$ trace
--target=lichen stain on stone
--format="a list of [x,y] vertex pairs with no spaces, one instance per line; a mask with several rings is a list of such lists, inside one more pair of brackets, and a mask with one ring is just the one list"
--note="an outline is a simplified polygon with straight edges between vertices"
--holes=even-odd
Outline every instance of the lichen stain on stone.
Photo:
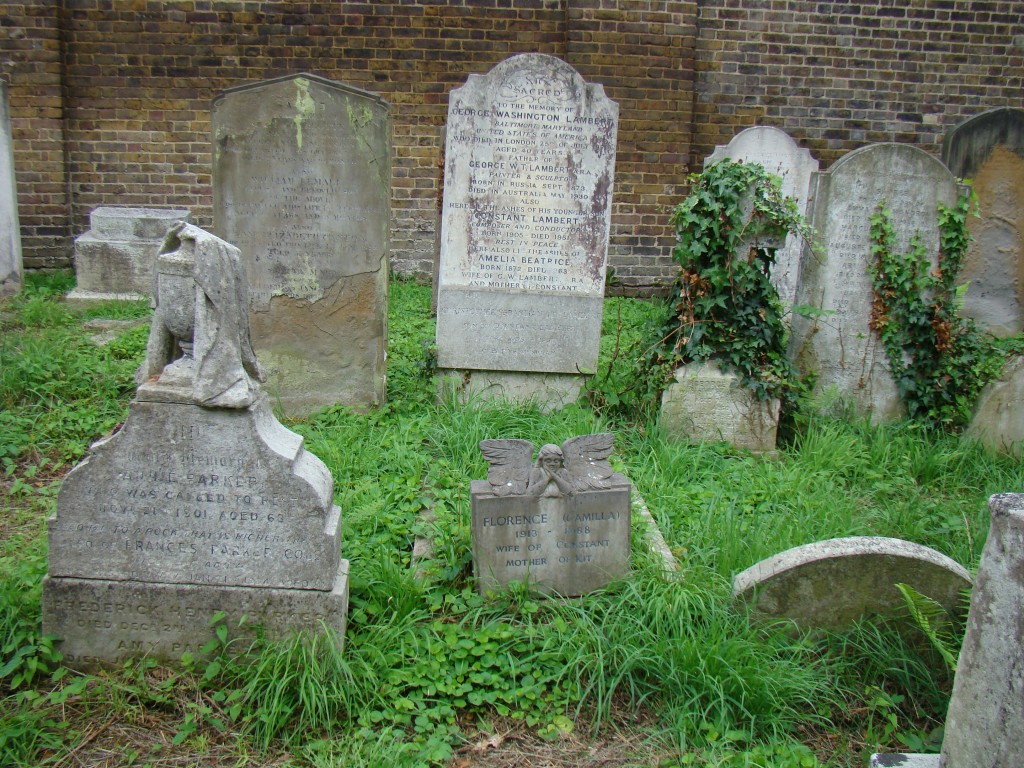
[[316,102],[309,93],[309,81],[301,78],[295,80],[296,94],[294,105],[296,111],[293,118],[296,128],[296,138],[297,148],[301,150],[303,141],[303,125],[305,121],[315,116]]
[[346,113],[352,135],[359,144],[365,148],[372,158],[370,164],[374,166],[377,171],[380,182],[386,187],[390,182],[390,173],[386,159],[378,156],[379,143],[376,139],[376,134],[379,130],[376,124],[374,112],[368,104],[360,104],[348,98],[345,102]]
[[280,290],[283,295],[311,302],[318,301],[324,294],[317,271],[307,254],[302,254],[301,263],[287,270],[283,276],[283,284]]

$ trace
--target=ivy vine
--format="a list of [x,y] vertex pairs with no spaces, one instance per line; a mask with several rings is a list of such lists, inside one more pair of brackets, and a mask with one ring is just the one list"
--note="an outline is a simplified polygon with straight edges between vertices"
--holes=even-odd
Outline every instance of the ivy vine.
[[970,210],[971,195],[962,195],[952,207],[938,204],[939,251],[933,271],[920,232],[914,235],[905,254],[898,251],[891,212],[882,200],[870,220],[870,270],[873,292],[870,327],[881,339],[901,397],[911,419],[932,428],[956,432],[967,423],[980,390],[1000,373],[1004,358],[993,339],[978,329],[972,320],[958,314],[967,285],[956,285],[971,238],[966,223]]
[[810,230],[793,199],[782,196],[781,181],[757,164],[723,159],[690,178],[691,192],[671,216],[679,238],[672,257],[682,266],[670,296],[670,313],[648,358],[649,369],[656,374],[659,389],[667,385],[674,370],[687,363],[714,360],[725,370],[736,374],[760,401],[779,398],[785,406],[793,402],[799,387],[798,373],[786,354],[786,329],[778,294],[769,277],[779,248],[790,232],[810,240]]

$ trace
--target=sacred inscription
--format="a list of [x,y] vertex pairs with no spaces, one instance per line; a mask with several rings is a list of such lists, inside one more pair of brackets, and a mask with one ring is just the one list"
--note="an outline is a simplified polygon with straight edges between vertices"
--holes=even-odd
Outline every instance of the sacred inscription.
[[[545,296],[603,297],[617,126],[617,105],[605,98],[600,86],[587,85],[571,67],[552,57],[529,53],[506,60],[485,76],[471,76],[468,84],[452,92],[449,108],[439,279],[438,355],[441,367],[489,368],[499,370],[545,370],[575,372],[596,362],[596,343],[581,358],[579,349],[561,351],[555,341],[552,358],[541,368],[524,368],[514,360],[498,359],[482,364],[468,349],[462,326],[450,324],[459,311],[479,303],[478,291],[512,296],[505,309],[521,303],[526,311],[542,311],[529,297]],[[562,327],[562,334],[573,334],[587,323],[600,326],[600,303]],[[551,336],[516,322],[525,334],[520,344],[552,343]],[[515,341],[498,331],[504,345]]]
[[629,569],[630,485],[624,476],[613,472],[607,460],[613,447],[611,434],[575,437],[558,446],[551,444],[542,446],[535,462],[531,461],[533,445],[525,440],[483,440],[481,448],[490,465],[487,481],[474,481],[471,485],[473,552],[475,571],[481,593],[516,582],[526,583],[539,591],[571,596],[582,595],[624,575]]
[[[90,459],[87,486],[72,473],[61,492],[75,497],[80,509],[88,508],[88,515],[62,514],[50,521],[50,547],[62,555],[50,563],[50,575],[150,582],[330,589],[339,557],[336,539],[325,535],[324,518],[296,511],[324,507],[313,487],[290,481],[290,470],[254,437],[245,453],[237,453],[223,442],[224,421],[244,421],[247,413],[159,404],[178,412],[178,419],[150,420],[141,436],[131,422],[114,438],[137,447],[109,463],[101,445]],[[136,403],[136,423],[158,404]],[[337,507],[325,529],[337,527]]]

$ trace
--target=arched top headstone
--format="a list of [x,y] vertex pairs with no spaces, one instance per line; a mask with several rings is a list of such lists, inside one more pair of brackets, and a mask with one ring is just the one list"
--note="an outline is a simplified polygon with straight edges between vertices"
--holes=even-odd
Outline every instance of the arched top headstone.
[[1024,110],[1013,108],[997,108],[974,116],[957,125],[944,139],[942,154],[943,160],[951,172],[959,178],[972,179],[987,160],[996,146],[1005,146],[1024,158]]

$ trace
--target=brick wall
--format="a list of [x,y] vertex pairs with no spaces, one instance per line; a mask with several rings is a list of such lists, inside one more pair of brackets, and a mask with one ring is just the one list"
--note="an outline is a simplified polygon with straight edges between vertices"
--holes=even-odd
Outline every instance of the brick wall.
[[940,0],[873,0],[851,3],[798,0],[708,0],[701,4],[697,45],[697,75],[693,163],[699,167],[716,144],[726,144],[737,131],[756,124],[783,128],[822,162],[823,170],[848,151],[869,143],[891,141],[914,144],[940,158],[943,135],[967,117],[995,107],[1024,107],[1024,3],[1018,1]]
[[537,51],[562,57],[621,105],[610,259],[625,292],[633,293],[663,282],[673,274],[668,213],[684,194],[686,174],[701,167],[703,157],[745,127],[763,123],[784,128],[827,166],[845,152],[873,141],[908,141],[938,155],[943,133],[966,117],[999,106],[1023,107],[1024,1],[872,0],[857,4],[777,0],[400,0],[389,2],[220,0],[0,0],[0,76],[9,81],[25,262],[28,268],[68,263],[72,238],[87,229],[89,212],[98,205],[185,206],[200,225],[211,225],[209,106],[220,90],[240,84],[305,71],[376,92],[394,105],[392,264],[399,270],[429,273],[434,253],[443,128],[449,91],[514,53]]

